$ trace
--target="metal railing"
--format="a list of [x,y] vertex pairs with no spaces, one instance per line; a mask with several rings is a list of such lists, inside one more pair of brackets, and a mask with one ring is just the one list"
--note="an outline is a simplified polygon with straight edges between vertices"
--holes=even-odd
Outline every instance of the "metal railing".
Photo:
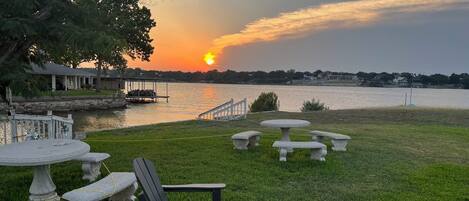
[[214,120],[225,121],[236,120],[246,118],[247,112],[247,100],[246,98],[238,102],[234,103],[233,99],[218,106],[208,111],[203,113],[198,116],[198,119],[207,120]]
[[69,114],[67,118],[52,115],[52,112],[48,112],[46,116],[37,115],[33,115],[17,114],[11,111],[11,114],[8,118],[8,123],[4,123],[0,124],[3,128],[3,144],[15,143],[29,140],[40,139],[73,139],[73,120],[71,115]]

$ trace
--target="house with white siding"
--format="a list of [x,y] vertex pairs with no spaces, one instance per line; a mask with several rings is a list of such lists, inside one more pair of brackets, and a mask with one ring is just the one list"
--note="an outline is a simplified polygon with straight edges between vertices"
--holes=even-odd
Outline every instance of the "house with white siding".
[[96,74],[83,70],[71,68],[66,66],[53,63],[47,63],[42,66],[40,66],[33,63],[30,73],[36,76],[41,76],[49,79],[48,83],[52,91],[60,90],[79,89],[91,87],[94,87],[94,79],[96,78]]

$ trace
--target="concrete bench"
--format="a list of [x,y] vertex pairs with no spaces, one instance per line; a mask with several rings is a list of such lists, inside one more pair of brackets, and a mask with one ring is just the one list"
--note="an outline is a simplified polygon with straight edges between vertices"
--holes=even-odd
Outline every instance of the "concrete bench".
[[247,147],[254,147],[259,145],[260,137],[261,139],[260,135],[261,133],[257,131],[246,131],[244,132],[238,133],[232,136],[232,140],[234,145],[234,148],[240,150],[245,150],[249,148]]
[[304,142],[284,141],[275,141],[273,145],[273,147],[279,148],[279,153],[280,155],[279,160],[282,161],[287,161],[287,154],[289,149],[311,149],[311,157],[309,157],[313,160],[325,161],[325,157],[327,154],[327,146],[321,143],[317,142]]
[[129,201],[134,200],[137,198],[133,195],[138,187],[137,181],[134,173],[128,172],[115,172],[96,182],[81,188],[65,193],[61,198],[70,201],[99,201],[107,198],[111,201]]
[[333,145],[332,150],[337,151],[346,151],[346,147],[349,140],[352,138],[346,135],[329,132],[321,131],[314,130],[309,133],[313,135],[313,140],[315,140],[322,143],[325,137],[330,138]]
[[81,179],[88,180],[90,181],[88,182],[92,182],[96,180],[101,174],[100,170],[101,168],[102,161],[103,161],[111,156],[107,153],[92,153],[92,152],[84,155],[80,157],[75,159],[75,160],[83,162],[82,163],[82,168],[84,175]]

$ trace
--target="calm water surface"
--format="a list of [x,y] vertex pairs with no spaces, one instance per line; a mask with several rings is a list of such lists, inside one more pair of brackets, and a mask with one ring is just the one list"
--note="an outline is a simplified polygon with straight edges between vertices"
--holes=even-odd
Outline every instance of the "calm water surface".
[[[160,103],[144,104],[132,104],[126,109],[99,111],[73,112],[75,123],[75,130],[86,131],[101,129],[116,128],[156,123],[177,121],[193,119],[199,114],[232,98],[239,100],[246,97],[250,103],[262,92],[272,91],[278,94],[280,101],[280,111],[298,111],[304,101],[313,98],[319,99],[332,109],[341,109],[394,106],[403,105],[405,100],[405,94],[410,93],[410,89],[400,88],[380,88],[346,87],[302,86],[249,85],[211,84],[183,83],[169,83],[169,90],[170,99],[168,104],[160,99]],[[469,90],[441,89],[413,89],[413,103],[419,106],[462,108],[469,108]],[[164,85],[158,85],[158,89],[164,94]]]

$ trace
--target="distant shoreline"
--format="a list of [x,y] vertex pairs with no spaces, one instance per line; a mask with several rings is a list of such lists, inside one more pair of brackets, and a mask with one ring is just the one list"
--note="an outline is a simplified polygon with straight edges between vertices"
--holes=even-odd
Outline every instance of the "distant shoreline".
[[[232,83],[212,82],[195,82],[175,81],[163,81],[166,82],[171,83],[200,84],[216,84],[237,85],[251,85],[258,86],[262,85],[271,86],[306,86],[327,87],[349,87],[370,88],[406,88],[410,89],[410,87],[404,87],[388,85],[380,87],[378,86],[371,86],[353,85],[355,86],[349,85],[318,85],[298,84],[292,84],[272,83]],[[454,87],[430,86],[425,86],[427,87],[414,87],[412,88],[427,89],[451,89],[468,90],[466,89],[465,89]]]

